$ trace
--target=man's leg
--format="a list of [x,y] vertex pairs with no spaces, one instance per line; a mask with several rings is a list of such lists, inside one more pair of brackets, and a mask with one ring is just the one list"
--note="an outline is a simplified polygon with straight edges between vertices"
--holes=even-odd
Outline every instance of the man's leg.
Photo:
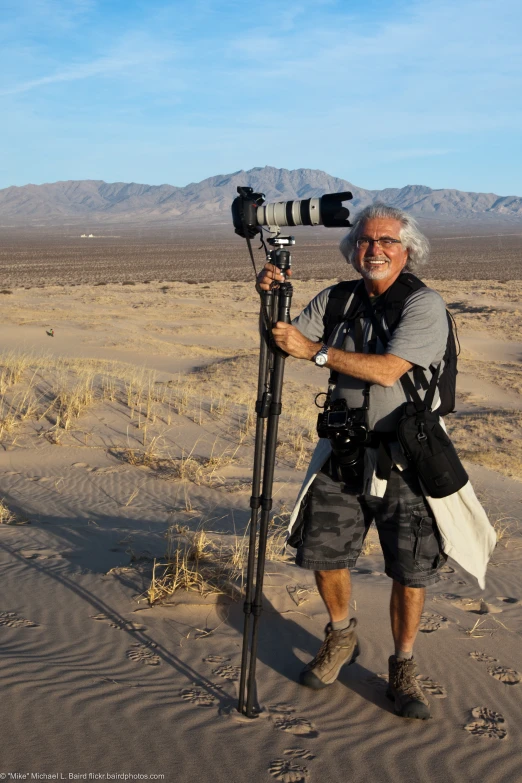
[[300,675],[300,683],[315,689],[323,688],[335,682],[343,665],[353,663],[359,654],[355,618],[348,618],[351,583],[348,569],[354,565],[361,549],[369,522],[365,518],[358,499],[360,491],[360,480],[356,477],[352,482],[340,481],[336,471],[329,472],[327,465],[315,479],[309,490],[303,507],[302,528],[297,545],[296,564],[314,571],[317,587],[331,618],[325,629],[325,639],[316,656],[305,666]]
[[425,719],[430,717],[429,703],[417,677],[416,663],[412,652],[419,628],[424,602],[425,588],[438,580],[437,570],[445,559],[441,549],[440,537],[430,508],[423,496],[417,477],[409,469],[402,472],[393,469],[382,504],[376,512],[376,521],[384,555],[386,572],[393,580],[390,604],[391,629],[395,645],[394,654],[389,657],[389,686],[387,695],[394,700],[396,713],[403,717]]
[[327,625],[325,630],[326,634],[324,642],[315,658],[304,668],[300,675],[300,683],[314,689],[320,689],[335,682],[343,665],[353,663],[359,654],[359,646],[355,631],[356,619],[349,619],[349,603],[351,591],[350,571],[346,568],[322,571],[315,571],[315,578],[319,593],[324,602],[330,617],[330,621]]
[[315,578],[319,593],[326,606],[332,623],[337,623],[341,622],[347,618],[349,613],[349,604],[351,592],[351,582],[350,573],[347,568],[315,572]]
[[418,631],[425,598],[425,588],[414,588],[405,586],[394,580],[391,593],[390,608],[391,626],[395,647],[395,655],[399,658],[410,658]]

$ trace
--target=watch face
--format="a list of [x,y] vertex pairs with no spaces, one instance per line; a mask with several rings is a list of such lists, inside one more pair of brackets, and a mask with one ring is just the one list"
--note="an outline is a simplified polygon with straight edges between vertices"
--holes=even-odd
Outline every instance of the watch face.
[[319,352],[315,357],[315,361],[316,365],[320,366],[324,366],[326,364],[327,360],[327,355],[324,354],[326,353]]

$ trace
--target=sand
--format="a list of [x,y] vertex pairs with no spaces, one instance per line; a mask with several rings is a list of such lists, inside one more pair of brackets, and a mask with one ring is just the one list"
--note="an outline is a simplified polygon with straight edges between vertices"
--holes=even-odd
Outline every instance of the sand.
[[[17,380],[3,388],[1,413],[0,496],[14,517],[0,526],[2,685],[2,772],[109,780],[127,774],[131,778],[206,783],[251,780],[368,782],[522,781],[521,728],[522,538],[520,534],[522,463],[511,457],[520,433],[522,345],[513,333],[502,336],[500,313],[521,298],[522,284],[493,284],[489,295],[497,304],[474,322],[470,309],[489,283],[435,283],[449,302],[460,302],[463,356],[458,409],[453,426],[473,482],[500,534],[484,590],[452,561],[428,595],[415,655],[432,705],[432,720],[416,723],[396,717],[385,695],[385,674],[392,645],[387,606],[390,586],[373,533],[353,575],[353,610],[359,624],[362,654],[331,688],[315,693],[296,684],[300,666],[317,652],[326,618],[310,573],[296,568],[288,557],[267,562],[258,665],[259,718],[250,722],[236,712],[243,615],[241,603],[226,596],[179,592],[151,607],[147,597],[154,561],[165,562],[167,544],[202,528],[228,546],[248,523],[253,434],[252,395],[255,391],[258,303],[249,283],[190,285],[183,283],[32,288],[16,288],[2,299],[2,366],[14,366],[16,355],[28,355]],[[320,369],[289,359],[274,492],[276,523],[285,524],[313,445],[313,396],[326,381]],[[331,281],[296,283],[296,308]],[[72,414],[64,393],[75,386],[83,400],[77,417]],[[25,417],[20,422],[8,418],[13,409]],[[499,420],[514,433],[499,432]]]

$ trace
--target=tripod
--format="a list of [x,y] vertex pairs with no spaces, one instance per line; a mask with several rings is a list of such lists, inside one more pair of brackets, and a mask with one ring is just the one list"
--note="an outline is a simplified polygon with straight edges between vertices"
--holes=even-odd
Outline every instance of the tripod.
[[[238,705],[237,710],[250,718],[257,718],[258,712],[254,707],[259,617],[262,612],[262,594],[269,518],[272,505],[272,495],[279,417],[282,408],[281,399],[286,353],[277,347],[271,336],[271,327],[277,321],[290,322],[290,308],[293,290],[291,284],[285,280],[274,290],[261,292],[261,336],[256,411],[257,415],[252,484],[250,529],[247,574],[243,611],[245,615]],[[284,273],[291,265],[290,251],[282,249],[282,245],[294,244],[292,237],[278,237],[267,240],[276,248],[268,253],[267,258]]]

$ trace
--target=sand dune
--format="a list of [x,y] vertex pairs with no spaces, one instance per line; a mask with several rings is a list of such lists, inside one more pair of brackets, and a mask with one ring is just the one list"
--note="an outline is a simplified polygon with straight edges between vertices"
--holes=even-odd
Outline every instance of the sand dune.
[[[238,544],[248,521],[254,426],[258,301],[250,283],[191,285],[180,283],[15,289],[2,299],[0,498],[0,563],[3,587],[0,620],[2,647],[2,771],[55,774],[155,775],[162,780],[205,783],[251,780],[368,782],[522,781],[520,683],[522,669],[521,508],[522,352],[519,309],[522,283],[436,282],[458,320],[463,351],[458,412],[448,419],[475,486],[500,534],[484,591],[452,561],[429,593],[416,651],[423,683],[432,704],[433,720],[416,723],[396,718],[385,695],[387,660],[392,645],[387,616],[389,585],[373,532],[354,573],[353,608],[359,620],[362,654],[333,687],[314,693],[296,684],[299,668],[316,652],[326,619],[311,576],[273,550],[267,569],[258,663],[259,718],[251,722],[236,712],[243,615],[241,603],[226,594],[176,593],[150,606],[152,565],[166,562],[167,551],[205,529],[210,561]],[[326,380],[321,370],[288,360],[274,496],[274,536],[285,523],[313,445],[315,414],[313,396]],[[295,308],[331,281],[296,283]]]

